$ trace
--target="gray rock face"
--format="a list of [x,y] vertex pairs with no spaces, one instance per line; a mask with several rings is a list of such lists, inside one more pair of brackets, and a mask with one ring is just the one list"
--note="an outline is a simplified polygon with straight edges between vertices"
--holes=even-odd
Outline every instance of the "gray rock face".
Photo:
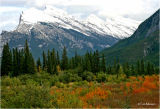
[[[8,42],[11,48],[13,48],[18,47],[19,49],[23,48],[25,40],[27,39],[29,44],[30,49],[32,52],[34,57],[36,58],[40,57],[43,50],[46,51],[51,50],[53,48],[58,51],[61,55],[64,45],[67,49],[68,55],[70,57],[74,55],[74,54],[76,50],[78,54],[83,55],[86,51],[90,51],[101,50],[105,48],[109,47],[116,43],[119,40],[128,37],[133,33],[136,28],[138,24],[137,22],[130,20],[120,18],[116,19],[109,19],[108,17],[107,21],[102,21],[101,19],[94,15],[89,16],[87,20],[83,21],[75,19],[74,17],[69,15],[65,12],[62,10],[57,9],[53,7],[48,6],[43,10],[31,9],[27,10],[23,13],[20,15],[19,24],[16,30],[10,32],[4,31],[1,34],[1,46],[0,44],[1,50],[4,43]],[[0,52],[1,53],[2,49]]]
[[17,29],[17,30],[10,32],[4,31],[1,33],[2,39],[1,39],[3,43],[9,42],[9,44],[11,48],[18,47],[19,49],[23,48],[25,40],[27,39],[29,44],[29,46],[32,52],[34,57],[36,58],[40,56],[43,50],[46,51],[49,49],[51,50],[53,48],[58,51],[59,51],[61,55],[64,45],[67,49],[69,58],[70,57],[73,56],[76,50],[77,51],[79,55],[80,53],[82,55],[87,51],[101,50],[107,47],[109,47],[116,43],[119,39],[113,37],[108,35],[105,35],[103,36],[93,32],[93,33],[90,32],[91,35],[89,36],[71,29],[66,29],[58,26],[58,24],[54,23],[50,23],[40,22],[34,25],[24,24],[19,25],[19,26]]

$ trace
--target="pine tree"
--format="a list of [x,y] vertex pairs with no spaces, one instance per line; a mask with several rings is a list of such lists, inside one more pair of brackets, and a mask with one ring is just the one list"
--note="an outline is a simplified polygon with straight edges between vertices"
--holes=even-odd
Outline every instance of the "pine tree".
[[130,69],[130,67],[127,61],[123,66],[123,70],[127,77],[128,78],[131,74]]
[[44,50],[42,54],[43,56],[43,70],[45,70],[46,72],[47,66],[47,58],[45,53]]
[[93,59],[93,63],[94,65],[93,69],[93,73],[96,73],[100,71],[100,67],[99,54],[97,49],[95,53],[94,51]]
[[23,66],[24,64],[24,50],[22,49],[18,51],[20,52],[18,53],[19,55],[19,66],[18,64],[19,68],[19,71],[22,75],[24,72]]
[[117,77],[117,79],[120,73],[120,66],[119,62],[116,66],[116,71],[115,69]]
[[57,52],[56,56],[57,54],[56,59],[56,64],[59,65],[60,65],[60,60],[58,50]]
[[144,60],[142,58],[141,63],[140,70],[141,68],[140,72],[141,74],[145,74],[145,70],[144,67],[145,69],[144,64]]
[[47,71],[48,73],[52,73],[52,65],[50,52],[48,49],[47,60]]
[[67,54],[66,47],[64,47],[62,55],[62,59],[61,66],[62,70],[64,70],[68,69],[68,59]]
[[141,73],[140,68],[140,61],[138,59],[137,63],[137,67],[136,70],[137,74],[141,74],[140,71]]
[[37,69],[39,73],[41,69],[42,64],[41,66],[41,62],[40,58],[38,58],[37,63]]
[[146,74],[150,75],[152,73],[151,69],[151,65],[149,61],[147,64],[147,69]]
[[4,76],[2,75],[7,75],[12,72],[12,54],[9,48],[9,47],[8,43],[4,45],[3,48],[2,55],[1,68],[1,75]]
[[16,49],[13,49],[13,76],[15,76],[19,75],[20,71],[19,73],[19,55],[17,47]]
[[51,57],[51,70],[52,74],[56,72],[56,61],[57,63],[56,58],[55,50],[53,48],[52,51],[50,55]]
[[104,54],[102,55],[101,66],[101,70],[104,72],[106,72],[106,64]]
[[89,55],[88,51],[85,55],[84,59],[83,68],[83,69],[87,71],[91,71],[91,63],[89,57]]
[[35,65],[33,57],[29,50],[29,48],[27,40],[26,39],[24,50],[24,68],[23,66],[24,70],[24,73],[35,73]]

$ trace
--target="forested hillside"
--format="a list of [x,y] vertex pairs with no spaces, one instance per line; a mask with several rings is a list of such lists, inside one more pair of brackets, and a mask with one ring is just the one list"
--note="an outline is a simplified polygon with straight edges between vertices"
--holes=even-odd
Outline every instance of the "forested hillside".
[[112,61],[114,59],[120,59],[118,60],[122,63],[127,61],[130,63],[134,63],[134,64],[140,59],[144,59],[144,60],[153,62],[154,64],[158,66],[159,62],[159,25],[159,12],[160,10],[157,10],[152,16],[147,19],[142,23],[140,24],[138,28],[131,37],[124,39],[120,41],[113,46],[102,51],[102,52],[105,56],[109,64],[113,64]]

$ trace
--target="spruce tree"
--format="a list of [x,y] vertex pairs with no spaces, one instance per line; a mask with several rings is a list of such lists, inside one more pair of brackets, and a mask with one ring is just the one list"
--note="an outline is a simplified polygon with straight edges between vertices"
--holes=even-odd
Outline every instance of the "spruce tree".
[[56,61],[57,63],[56,58],[56,54],[54,49],[52,49],[52,51],[50,55],[51,55],[51,70],[52,74],[56,72]]
[[138,59],[137,63],[137,67],[136,70],[137,74],[141,74],[140,71],[141,73],[140,68],[140,61]]
[[147,69],[146,74],[149,75],[152,73],[151,69],[151,65],[149,61],[147,64]]
[[104,54],[102,54],[101,66],[101,70],[104,72],[106,72],[106,64]]
[[56,58],[56,64],[59,65],[60,65],[60,60],[58,50],[56,54],[57,55]]
[[83,66],[83,70],[90,71],[91,71],[91,63],[89,57],[89,53],[88,52],[85,54]]
[[93,69],[93,73],[96,73],[100,71],[100,67],[99,54],[97,49],[95,53],[94,51],[93,59],[93,63],[94,65]]
[[2,76],[5,75],[9,75],[7,74],[12,73],[12,54],[9,47],[8,43],[4,45],[3,48],[2,54],[1,67],[1,74]]
[[41,66],[41,62],[40,58],[38,58],[37,63],[37,69],[39,73],[41,69],[42,64]]
[[24,70],[24,73],[35,73],[35,65],[33,57],[29,50],[29,48],[27,40],[26,39],[24,50],[24,68],[23,66]]
[[51,55],[49,50],[48,49],[47,60],[47,71],[48,73],[52,73],[52,68]]
[[64,47],[62,55],[62,59],[61,66],[62,70],[64,70],[68,69],[68,59],[67,54],[66,47]]
[[19,70],[20,74],[24,73],[23,64],[24,66],[24,50],[23,49],[19,50],[19,54],[18,52],[19,56]]
[[43,70],[45,70],[46,72],[47,66],[47,58],[45,53],[44,50],[42,54],[43,56]]
[[145,70],[144,61],[142,58],[141,63],[140,70],[141,68],[140,72],[141,74],[145,74]]
[[20,68],[19,63],[20,63],[19,60],[19,55],[17,47],[16,49],[13,49],[13,76],[15,76],[19,75],[20,71],[19,73],[19,66]]

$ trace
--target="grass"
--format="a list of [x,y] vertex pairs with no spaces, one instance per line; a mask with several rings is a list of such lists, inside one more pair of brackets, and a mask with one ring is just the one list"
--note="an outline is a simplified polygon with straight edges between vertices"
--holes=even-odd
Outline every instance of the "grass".
[[16,77],[11,78],[7,76],[2,77],[1,98],[1,107],[4,108],[61,108],[132,108],[159,108],[159,75],[156,75],[131,77],[121,80],[118,83],[117,80],[113,79],[114,75],[107,75],[108,80],[105,82],[99,83],[95,81],[88,82],[86,81],[78,81],[66,83],[59,82],[58,78],[54,75],[50,75],[46,73],[40,73],[32,75],[23,75]]

